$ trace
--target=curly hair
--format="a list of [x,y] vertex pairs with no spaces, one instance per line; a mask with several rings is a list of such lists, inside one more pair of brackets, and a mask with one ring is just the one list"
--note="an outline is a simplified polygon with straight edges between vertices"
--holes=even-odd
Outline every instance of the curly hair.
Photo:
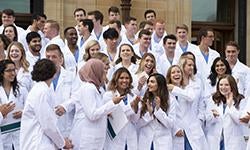
[[50,60],[46,59],[42,59],[38,61],[37,61],[35,65],[33,67],[33,71],[31,72],[32,78],[32,80],[39,82],[40,81],[45,81],[51,78],[53,78],[53,77],[56,72],[56,67],[54,63]]

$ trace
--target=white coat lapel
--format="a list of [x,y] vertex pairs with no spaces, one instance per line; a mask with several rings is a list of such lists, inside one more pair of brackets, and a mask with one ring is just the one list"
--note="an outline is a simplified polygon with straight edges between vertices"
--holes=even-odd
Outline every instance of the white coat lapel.
[[[3,87],[1,85],[0,90],[0,99],[2,104],[7,103],[9,101],[7,96]],[[12,95],[11,92],[10,95]]]

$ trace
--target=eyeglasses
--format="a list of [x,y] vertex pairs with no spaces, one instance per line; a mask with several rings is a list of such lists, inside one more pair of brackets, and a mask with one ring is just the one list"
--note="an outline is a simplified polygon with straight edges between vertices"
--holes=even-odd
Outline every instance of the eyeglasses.
[[12,72],[16,72],[16,69],[6,69],[8,70],[4,70],[4,72],[8,72],[8,73]]

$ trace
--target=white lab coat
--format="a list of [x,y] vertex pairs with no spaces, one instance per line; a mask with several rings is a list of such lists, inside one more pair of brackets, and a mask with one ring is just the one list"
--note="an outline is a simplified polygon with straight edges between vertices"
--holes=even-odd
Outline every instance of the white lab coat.
[[182,137],[175,137],[175,135],[180,129],[184,130],[188,139],[193,150],[205,150],[207,145],[204,133],[202,129],[201,122],[199,119],[199,114],[200,96],[201,90],[199,78],[195,78],[194,80],[189,80],[189,84],[183,89],[179,87],[174,87],[171,93],[173,96],[178,97],[177,99],[176,112],[176,120],[175,124],[173,128],[174,144],[177,148],[175,149],[184,149],[184,138]]
[[17,80],[19,83],[19,85],[25,88],[26,88],[27,91],[30,91],[32,87],[33,83],[33,79],[32,81],[30,72],[24,72],[24,68],[22,67],[21,67],[18,72],[17,75]]
[[[197,53],[197,45],[195,45],[191,43],[188,41],[186,42],[188,42],[187,49],[186,51],[188,52],[192,52],[195,56],[195,53]],[[183,51],[180,46],[179,41],[177,41],[176,45],[175,54],[175,58],[176,56],[178,60],[179,59],[183,52]]]
[[46,53],[46,48],[51,44],[55,44],[59,46],[63,54],[64,58],[64,63],[65,69],[71,71],[71,72],[75,72],[76,70],[76,62],[74,57],[68,47],[66,46],[65,45],[64,41],[61,39],[59,35],[51,39],[41,51],[41,56],[42,58],[46,58],[45,53],[46,55],[45,51]]
[[33,71],[33,67],[38,60],[42,58],[39,58],[42,56],[35,56],[29,51],[31,50],[28,50],[24,53],[26,53],[26,59],[29,63],[29,69],[28,67],[29,72],[32,72]]
[[159,58],[156,63],[157,64],[156,68],[159,73],[166,77],[168,70],[172,65],[174,65],[178,64],[179,58],[175,56],[174,56],[172,64],[169,63],[171,62],[169,62],[167,57],[165,53],[160,56],[159,57]]
[[[16,27],[18,36],[18,41],[20,41],[21,37],[25,31],[24,29],[18,26],[14,23],[13,25]],[[2,33],[4,29],[4,26],[3,23],[0,27],[0,32],[2,35]]]
[[[125,145],[127,144],[128,150],[137,150],[137,144],[138,146],[137,139],[137,132],[135,124],[137,120],[137,116],[134,111],[131,107],[130,103],[135,99],[135,96],[133,96],[129,94],[125,95],[127,96],[128,103],[126,106],[123,101],[120,102],[118,107],[115,109],[122,109],[125,114],[126,115],[129,122],[127,124],[115,137],[115,138],[111,140],[108,136],[106,139],[105,148],[108,150],[121,150],[125,149]],[[112,99],[115,95],[120,95],[117,90],[116,92],[109,91],[104,94],[103,99],[106,103],[106,101],[111,101]]]
[[27,97],[21,121],[20,140],[20,150],[43,150],[47,149],[54,150],[61,148],[65,145],[64,143],[64,139],[59,130],[57,126],[57,118],[54,112],[54,107],[51,91],[47,83],[43,82],[36,82]]
[[[207,137],[207,140],[210,150],[220,150],[220,140],[223,129],[224,138],[224,142],[225,150],[245,150],[246,148],[246,143],[244,139],[242,128],[242,124],[240,122],[239,117],[240,119],[242,109],[244,108],[242,104],[240,104],[240,106],[239,110],[234,107],[233,105],[230,107],[226,106],[225,112],[223,115],[223,103],[220,103],[219,106],[215,104],[211,97],[209,98],[207,102],[207,114],[206,118],[207,124],[207,129],[208,129],[206,137]],[[219,113],[219,117],[214,117],[212,113],[211,109],[215,109]]]
[[235,65],[232,69],[232,75],[235,79],[237,83],[238,89],[240,94],[244,94],[242,95],[247,96],[250,94],[247,91],[247,90],[249,86],[250,79],[248,77],[250,73],[250,71],[249,67],[245,65],[238,60],[237,61]]
[[172,98],[170,94],[170,104],[168,112],[164,112],[160,107],[158,110],[154,110],[154,113],[151,117],[148,111],[139,119],[137,124],[139,128],[139,139],[138,150],[150,150],[151,146],[152,141],[153,142],[155,150],[173,150],[174,145],[173,144],[171,131],[174,125],[176,113],[175,104],[176,103],[173,97]]
[[[59,76],[57,85],[55,90],[54,91],[54,87],[52,82],[50,86],[53,95],[54,103],[55,104],[54,107],[58,106],[59,105],[64,106],[64,103],[68,101],[70,98],[72,92],[72,88],[74,81],[75,77],[74,74],[68,71],[67,71],[62,67],[61,66],[60,74]],[[68,137],[70,132],[73,120],[74,114],[74,110],[70,110],[72,111],[67,112],[62,116],[58,117],[58,121],[57,125],[60,131],[64,137]]]
[[[110,68],[108,71],[108,72],[107,76],[109,80],[111,80],[113,75],[115,72],[117,70],[122,67],[124,67],[121,62],[115,65],[115,66]],[[134,76],[136,72],[138,69],[138,64],[131,63],[129,67],[127,68],[131,75]]]
[[83,60],[83,56],[85,53],[85,48],[88,42],[92,40],[96,40],[99,41],[91,34],[88,39],[84,42],[82,46],[80,46],[81,37],[78,41],[80,42],[78,43],[79,51],[78,62],[81,62]]
[[101,47],[100,51],[101,50],[102,51],[105,47],[104,46],[106,45],[105,41],[103,37],[103,34],[105,31],[103,28],[102,31],[99,37],[97,37],[97,35],[95,33],[94,28],[91,33],[91,34],[94,38],[94,39],[98,41]]
[[[1,104],[4,104],[9,102],[12,101],[14,102],[16,106],[14,110],[10,112],[7,116],[7,118],[11,118],[13,113],[17,111],[22,110],[24,106],[25,100],[27,96],[28,92],[25,88],[21,87],[19,87],[19,93],[16,98],[14,95],[13,90],[14,89],[11,89],[9,97],[8,98],[6,94],[5,93],[4,89],[1,85],[0,88],[0,96]],[[19,150],[19,131],[20,130],[16,131],[2,135],[2,138],[4,149],[8,150],[12,150],[12,143],[15,149],[15,150]],[[21,119],[17,119],[20,120],[21,122]],[[5,119],[2,120],[5,121]]]
[[[142,58],[144,54],[141,53],[139,48],[140,44],[141,43],[137,43],[133,45],[134,53],[141,58]],[[155,54],[154,54],[152,50],[149,48],[151,47],[149,47],[146,53],[150,53],[154,55],[157,55]]]
[[205,81],[209,75],[211,70],[211,67],[215,58],[220,57],[220,54],[216,51],[210,48],[209,49],[208,56],[209,54],[208,59],[208,64],[205,60],[201,51],[198,46],[197,46],[195,50],[194,54],[196,58],[197,73],[198,75],[202,80],[202,82],[206,82]]
[[146,72],[142,72],[140,73],[135,74],[135,76],[133,76],[133,80],[134,86],[133,84],[134,88],[133,89],[133,93],[137,95],[138,96],[143,97],[147,89],[147,83],[146,81],[140,90],[139,91],[138,86],[139,82],[138,84],[140,78],[143,76],[147,77],[146,78],[147,80],[149,76]]
[[74,146],[74,149],[79,150],[79,149],[83,150],[88,149],[102,150],[103,149],[106,136],[107,122],[107,114],[111,113],[113,109],[115,109],[117,105],[116,105],[111,101],[104,103],[102,96],[97,89],[93,83],[83,82],[81,82],[80,88],[72,94],[72,98],[75,103],[76,110],[71,133],[70,138],[71,139]]
[[162,55],[163,54],[164,54],[163,39],[167,34],[165,31],[164,34],[158,44],[157,42],[156,42],[154,38],[156,35],[155,30],[151,36],[151,50],[152,50],[155,55],[156,53],[156,59],[157,61],[158,57]]

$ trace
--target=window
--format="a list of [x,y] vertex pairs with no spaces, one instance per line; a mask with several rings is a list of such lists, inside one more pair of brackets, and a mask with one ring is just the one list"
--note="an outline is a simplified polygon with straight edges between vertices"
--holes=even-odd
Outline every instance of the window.
[[5,9],[10,8],[14,10],[16,14],[17,13],[28,13],[32,12],[30,10],[30,0],[0,0],[0,11],[1,11]]

